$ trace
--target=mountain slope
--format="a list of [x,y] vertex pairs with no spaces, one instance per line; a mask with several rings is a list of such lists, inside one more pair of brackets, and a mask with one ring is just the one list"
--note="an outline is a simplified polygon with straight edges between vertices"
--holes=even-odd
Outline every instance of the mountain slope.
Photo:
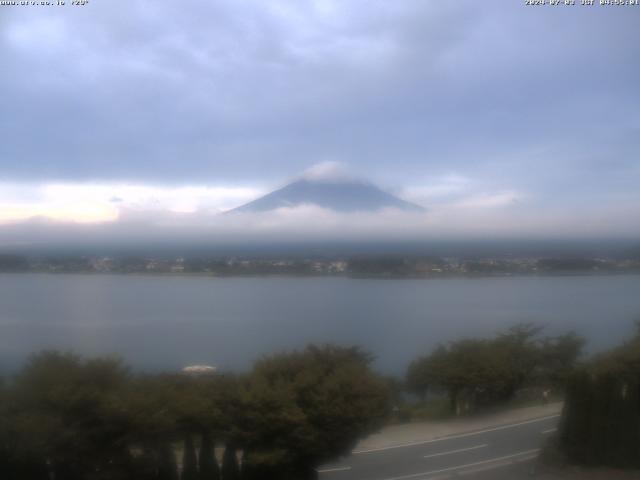
[[382,190],[374,185],[357,181],[317,181],[305,179],[301,179],[231,211],[233,212],[263,212],[286,207],[293,207],[305,204],[311,204],[339,212],[370,212],[388,208],[417,212],[424,211],[423,207],[403,200]]

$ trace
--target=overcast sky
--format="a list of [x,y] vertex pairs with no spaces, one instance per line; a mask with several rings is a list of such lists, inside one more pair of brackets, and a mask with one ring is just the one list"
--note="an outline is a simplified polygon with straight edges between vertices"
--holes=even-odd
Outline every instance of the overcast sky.
[[0,6],[0,223],[16,223],[40,216],[58,221],[124,223],[137,215],[147,219],[168,214],[190,214],[194,221],[249,201],[316,165],[339,165],[429,209],[421,225],[424,231],[463,234],[470,229],[485,234],[522,233],[627,236],[640,235],[640,6],[525,6],[523,1],[330,0],[153,2],[133,0],[91,0],[87,6]]

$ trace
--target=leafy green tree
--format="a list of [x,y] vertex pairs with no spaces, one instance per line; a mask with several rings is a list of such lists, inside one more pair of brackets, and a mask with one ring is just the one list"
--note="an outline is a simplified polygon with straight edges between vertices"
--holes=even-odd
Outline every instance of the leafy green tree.
[[180,400],[181,392],[178,384],[174,381],[175,375],[158,374],[160,375],[141,375],[131,379],[126,394],[127,417],[129,422],[128,431],[128,443],[132,449],[142,451],[143,456],[137,460],[143,464],[144,470],[153,472],[149,475],[156,480],[177,480],[178,477],[175,452],[171,444],[182,438],[176,407]]
[[541,328],[531,324],[519,324],[492,339],[465,339],[452,342],[445,346],[441,345],[429,355],[419,358],[410,364],[406,376],[408,390],[423,396],[428,389],[443,390],[448,394],[452,411],[457,413],[474,407],[509,400],[520,388],[535,383],[547,385],[561,385],[575,366],[584,341],[574,333],[540,340]]
[[613,382],[612,389],[609,393],[610,397],[609,413],[607,417],[606,435],[607,443],[604,449],[605,457],[602,461],[603,464],[627,468],[639,465],[640,447],[640,410],[638,378],[616,378]]
[[569,378],[559,437],[560,447],[573,462],[584,464],[639,468],[640,461],[640,334],[623,346],[598,356]]
[[570,458],[574,459],[589,458],[589,451],[590,425],[592,412],[591,381],[590,375],[585,371],[578,371],[571,374],[567,383],[565,404],[560,424],[560,440],[564,450]]
[[57,477],[72,480],[76,478],[125,478],[131,474],[131,456],[127,445],[128,423],[124,398],[129,375],[127,370],[119,361],[106,358],[85,360],[73,355],[54,352],[44,352],[31,358],[14,382],[10,411],[16,434],[14,438],[16,450],[41,463],[46,460]]
[[277,478],[302,480],[316,477],[315,466],[351,451],[358,439],[375,429],[387,414],[389,408],[388,393],[384,380],[373,374],[369,367],[371,357],[358,349],[332,346],[319,347],[309,346],[304,351],[270,356],[257,362],[242,395],[243,407],[245,411],[243,445],[246,455],[243,465],[243,479],[245,467],[264,476],[277,475]]
[[424,402],[430,387],[434,387],[435,381],[432,374],[433,370],[427,357],[421,357],[411,362],[409,366],[405,378],[405,386],[408,391],[418,396],[422,402]]
[[459,413],[478,404],[490,403],[505,396],[510,386],[511,376],[505,357],[505,352],[495,349],[492,342],[485,340],[469,339],[453,342],[446,347],[440,346],[430,355],[421,359],[413,365],[413,373],[421,375],[425,384],[429,384],[436,388],[445,390],[449,398],[452,411]]
[[[156,457],[164,458],[163,448],[170,443],[190,437],[202,435],[204,451],[208,451],[205,443],[211,440],[211,435],[221,435],[232,428],[231,424],[237,416],[225,418],[223,412],[231,412],[235,404],[233,386],[235,382],[225,376],[199,377],[190,377],[180,374],[144,375],[134,379],[128,404],[132,420],[132,443],[155,453]],[[209,475],[214,476],[218,465],[213,460],[213,446],[209,455],[199,456],[199,463],[206,471],[198,473],[205,478]]]
[[540,341],[539,350],[539,362],[536,373],[536,380],[540,383],[546,384],[557,389],[563,389],[570,375],[575,368],[580,357],[586,340],[573,332],[555,337],[546,337]]
[[49,478],[49,470],[46,464],[46,459],[41,450],[35,450],[30,442],[26,444],[25,440],[33,440],[25,438],[20,429],[20,424],[16,418],[16,409],[11,398],[11,389],[0,381],[0,478],[11,480],[44,480]]
[[[226,445],[222,474],[225,480],[244,478],[299,480],[317,477],[316,466],[352,449],[358,439],[376,427],[388,412],[388,391],[386,383],[369,369],[370,357],[356,348],[312,347],[303,351],[268,357],[257,363],[251,375],[245,378],[222,376],[192,378],[182,375],[131,375],[119,361],[107,358],[86,359],[67,353],[45,352],[33,357],[8,388],[0,388],[0,475],[10,480],[43,480],[52,477],[68,480],[177,480],[176,453],[172,445],[184,440],[182,478],[187,480],[220,478],[220,469],[215,459],[212,438],[222,438]],[[236,445],[244,451],[242,470],[237,467]],[[199,460],[195,450],[194,436],[201,436]]]
[[505,382],[501,397],[505,400],[513,396],[517,390],[526,384],[528,380],[532,378],[536,367],[540,363],[539,340],[539,335],[542,331],[543,327],[530,323],[521,323],[509,328],[506,332],[498,335],[492,345],[500,359],[507,366]]

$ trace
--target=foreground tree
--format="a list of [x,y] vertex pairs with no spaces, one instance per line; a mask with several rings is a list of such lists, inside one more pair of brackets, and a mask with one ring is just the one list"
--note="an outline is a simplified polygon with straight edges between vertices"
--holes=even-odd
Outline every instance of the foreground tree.
[[547,337],[541,340],[539,346],[539,360],[536,373],[536,381],[558,390],[563,390],[569,377],[572,373],[581,355],[586,340],[573,332],[565,334],[555,337]]
[[491,339],[466,339],[453,342],[445,346],[441,345],[430,354],[413,361],[407,370],[406,383],[408,389],[424,398],[428,389],[445,391],[449,399],[452,412],[460,413],[473,407],[507,401],[513,397],[517,391],[527,385],[535,383],[541,386],[553,385],[558,387],[573,368],[581,351],[583,343],[582,339],[573,334],[541,340],[539,335],[542,329],[531,324],[520,324]]
[[315,466],[351,451],[358,439],[375,429],[389,412],[389,398],[385,382],[369,369],[371,357],[358,349],[329,346],[321,347],[311,346],[304,351],[267,357],[256,364],[244,392],[242,401],[245,413],[243,443],[245,454],[243,462],[243,478],[272,478],[298,480],[316,478]]
[[567,390],[565,405],[561,422],[559,441],[560,448],[573,462],[590,465],[602,465],[616,467],[640,467],[640,334],[623,346],[596,358],[570,377]]
[[178,480],[176,454],[172,445],[184,438],[180,422],[178,405],[181,401],[183,393],[176,375],[158,374],[160,375],[140,375],[130,380],[126,400],[129,423],[129,445],[134,450],[144,452],[142,460],[149,477],[155,480]]
[[[225,480],[244,478],[299,480],[316,477],[316,466],[352,449],[358,439],[377,427],[388,411],[388,391],[386,382],[369,370],[370,357],[357,349],[328,346],[264,358],[256,364],[252,374],[245,378],[222,376],[192,378],[182,375],[131,375],[119,361],[111,359],[85,359],[69,354],[47,352],[33,357],[7,388],[0,388],[0,478],[10,480],[48,480],[52,478],[68,480],[177,480],[176,456],[182,453],[182,480],[216,480],[222,475]],[[214,437],[226,445],[221,473],[214,455]],[[243,451],[242,469],[238,464],[236,448]],[[195,453],[199,440],[200,456]]]
[[75,355],[46,352],[31,358],[24,370],[18,375],[13,386],[9,408],[14,430],[14,451],[35,469],[40,469],[39,465],[47,464],[49,472],[58,478],[73,479],[96,478],[123,479],[132,475],[132,459],[127,443],[129,428],[125,402],[127,382],[129,378],[127,370],[119,361],[110,359],[83,360]]
[[420,401],[424,402],[430,389],[436,385],[435,369],[431,365],[431,358],[427,357],[420,357],[409,364],[405,378],[405,386],[406,390],[418,396]]

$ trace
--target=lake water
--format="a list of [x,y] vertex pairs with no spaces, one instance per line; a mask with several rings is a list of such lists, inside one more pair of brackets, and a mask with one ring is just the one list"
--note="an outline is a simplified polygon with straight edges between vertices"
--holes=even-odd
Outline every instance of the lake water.
[[516,322],[533,321],[546,325],[550,335],[572,329],[587,337],[592,352],[620,343],[633,332],[633,321],[640,318],[640,276],[527,277],[388,280],[333,278],[232,278],[88,275],[2,274],[0,278],[0,370],[14,370],[30,353],[44,349],[71,349],[82,354],[117,354],[137,369],[177,369],[189,364],[203,363],[236,370],[246,369],[262,354],[303,346],[310,342],[331,342],[360,345],[376,355],[375,367],[385,373],[402,373],[411,359],[430,350],[438,343],[466,336],[492,334]]

